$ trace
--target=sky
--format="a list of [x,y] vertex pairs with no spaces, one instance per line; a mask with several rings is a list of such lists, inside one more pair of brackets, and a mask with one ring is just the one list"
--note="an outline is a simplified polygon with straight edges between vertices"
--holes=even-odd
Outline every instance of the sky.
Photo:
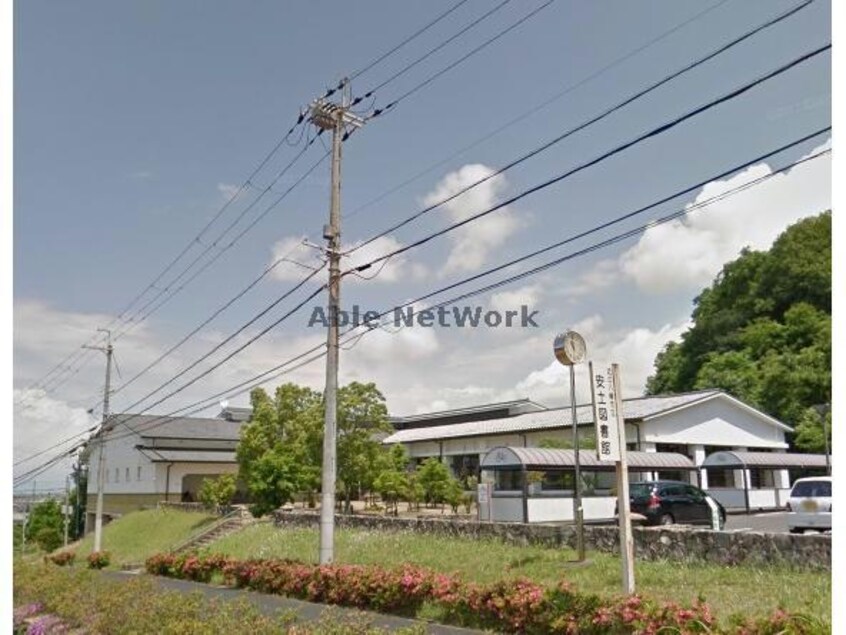
[[[31,0],[14,8],[14,454],[15,462],[88,428],[99,419],[106,356],[78,348],[110,324],[116,338],[112,410],[166,414],[223,391],[325,341],[324,329],[307,324],[323,293],[216,370],[159,404],[151,405],[258,334],[326,281],[324,270],[210,357],[153,396],[143,399],[249,321],[319,264],[321,239],[329,208],[329,164],[304,173],[327,152],[328,134],[302,150],[315,129],[302,124],[231,203],[226,203],[314,99],[349,75],[353,96],[375,92],[356,107],[365,116],[419,86],[418,90],[356,131],[342,147],[342,241],[346,252],[426,206],[432,205],[798,3],[766,0],[612,2],[592,3],[557,0],[427,84],[420,84],[543,4],[543,0],[508,2],[412,68],[380,85],[498,4],[468,0],[427,31],[358,76],[359,71],[455,4],[455,0],[422,3],[368,2],[55,2]],[[526,397],[552,407],[566,403],[565,370],[551,357],[554,334],[572,328],[583,334],[592,361],[621,363],[625,397],[641,395],[657,352],[687,329],[695,297],[742,248],[766,249],[790,223],[830,208],[831,168],[827,155],[636,236],[460,303],[473,309],[536,311],[538,327],[374,329],[341,350],[340,381],[374,381],[396,416]],[[381,311],[580,232],[715,176],[831,123],[831,57],[825,52],[738,97],[568,178],[343,282],[342,306]],[[347,270],[521,193],[829,42],[831,3],[815,0],[808,7],[536,156],[343,258]],[[708,199],[829,146],[824,135],[648,211],[641,216],[417,305],[418,310]],[[204,321],[282,256],[299,263],[283,262],[176,351],[129,385],[122,386]],[[211,255],[257,219],[254,226],[196,277],[206,258],[175,281],[171,281],[243,212],[243,216]],[[114,319],[143,290],[130,316],[162,290],[186,283],[182,290],[142,322]],[[322,389],[325,371],[321,359],[265,385],[291,381]],[[72,368],[45,387],[41,378],[70,354]],[[45,487],[64,481],[67,462],[38,478]],[[147,286],[188,245],[188,254],[152,287]],[[15,468],[16,475],[53,455],[49,453]],[[302,151],[301,155],[262,197],[260,192]],[[228,396],[231,405],[246,405],[244,394]],[[224,208],[198,242],[194,237]]]

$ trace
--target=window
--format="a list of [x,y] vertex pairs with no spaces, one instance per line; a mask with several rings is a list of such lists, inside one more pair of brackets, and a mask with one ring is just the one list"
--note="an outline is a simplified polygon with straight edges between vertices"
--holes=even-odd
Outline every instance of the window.
[[684,495],[685,491],[685,485],[669,485],[667,486],[663,486],[659,492],[659,496],[665,497],[676,496],[680,496]]
[[704,502],[704,496],[701,490],[695,487],[691,486],[685,486],[684,489],[685,493],[693,500],[697,502]]
[[573,490],[574,486],[574,472],[562,472],[556,471],[554,472],[545,472],[543,477],[542,486],[542,490]]
[[522,475],[521,470],[517,469],[513,470],[495,470],[495,491],[522,491]]
[[128,482],[130,481],[130,468],[128,467],[126,467],[125,472],[125,481]]
[[142,475],[142,468],[143,467],[139,466],[137,468],[137,481],[141,481]]
[[757,468],[753,468],[749,470],[750,480],[750,488],[763,488],[774,487],[773,474],[772,470]]
[[119,468],[115,468],[115,483],[118,483],[119,481]]
[[708,469],[707,474],[708,484],[709,488],[718,487],[734,487],[733,472],[727,469]]
[[109,483],[109,471],[107,470],[105,470],[105,482]]

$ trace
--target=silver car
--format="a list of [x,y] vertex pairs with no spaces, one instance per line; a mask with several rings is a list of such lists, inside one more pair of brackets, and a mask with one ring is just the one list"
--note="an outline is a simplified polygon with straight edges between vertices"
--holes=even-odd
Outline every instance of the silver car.
[[803,533],[807,528],[822,531],[831,530],[832,492],[832,477],[810,477],[798,479],[794,482],[787,505],[788,515],[787,523],[790,533]]

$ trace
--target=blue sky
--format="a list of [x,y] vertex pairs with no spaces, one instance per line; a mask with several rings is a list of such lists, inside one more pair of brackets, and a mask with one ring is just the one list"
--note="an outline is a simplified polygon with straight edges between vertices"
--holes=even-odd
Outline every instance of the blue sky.
[[[454,2],[50,2],[35,0],[15,4],[15,197],[14,236],[15,389],[28,387],[141,290],[223,204],[227,188],[241,183],[315,95],[383,53]],[[773,0],[610,2],[594,3],[558,1],[362,129],[344,147],[342,208],[347,213],[709,7],[714,9],[516,125],[343,221],[344,244],[353,244],[415,211],[437,194],[510,160],[795,4]],[[550,349],[554,332],[579,324],[596,356],[622,361],[629,394],[640,389],[656,351],[683,328],[698,290],[745,244],[764,249],[789,222],[829,207],[829,167],[825,158],[770,189],[763,187],[705,220],[638,243],[637,238],[501,290],[505,295],[476,298],[479,305],[504,308],[527,302],[540,311],[541,328],[530,332],[421,332],[365,338],[342,359],[342,380],[375,380],[396,414],[524,396],[559,403]],[[345,284],[343,303],[381,309],[637,207],[829,124],[831,61],[827,53],[690,122],[495,214],[471,232],[437,240],[387,267],[379,279]],[[506,174],[471,196],[391,235],[392,244],[402,244],[563,171],[830,40],[830,2],[817,0],[810,7]],[[255,277],[273,258],[274,249],[304,235],[319,243],[328,208],[328,166],[324,165],[195,282],[116,347],[123,377],[131,376]],[[32,396],[27,409],[15,407],[15,451],[25,454],[87,425],[80,403],[99,388],[103,361],[94,355],[88,365],[53,394]],[[279,328],[215,374],[153,411],[165,412],[254,375],[324,336],[305,326],[307,312]],[[263,283],[164,364],[113,400],[117,411],[156,386],[291,286],[290,272]],[[542,3],[513,1],[443,50],[376,93],[375,107],[382,106]],[[354,81],[353,93],[363,93],[494,5],[470,0],[432,29]],[[823,136],[779,157],[779,163],[797,159],[827,141]],[[320,362],[290,378],[322,387]],[[294,179],[324,151],[318,141],[290,175]],[[283,146],[266,173],[280,169],[299,149]],[[694,200],[693,195],[652,212],[651,218]],[[239,200],[222,223],[244,208]]]

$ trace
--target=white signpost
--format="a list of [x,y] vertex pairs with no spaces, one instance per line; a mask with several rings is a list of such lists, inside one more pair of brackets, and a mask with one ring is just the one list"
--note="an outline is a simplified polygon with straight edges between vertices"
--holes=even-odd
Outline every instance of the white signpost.
[[589,365],[596,437],[597,458],[601,461],[615,462],[622,569],[623,593],[630,594],[635,592],[633,538],[632,538],[625,428],[622,406],[621,386],[618,364],[596,368],[591,361]]

